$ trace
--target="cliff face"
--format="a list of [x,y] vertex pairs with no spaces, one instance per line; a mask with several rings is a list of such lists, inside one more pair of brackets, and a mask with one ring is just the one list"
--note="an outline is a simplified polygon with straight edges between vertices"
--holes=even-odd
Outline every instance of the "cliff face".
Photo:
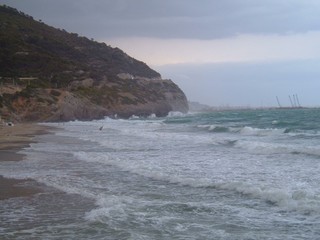
[[160,74],[149,68],[146,64],[131,57],[118,48],[113,48],[103,43],[99,43],[66,31],[53,28],[9,7],[0,6],[0,114],[4,117],[22,121],[30,120],[35,121],[53,121],[78,119],[86,120],[110,116],[129,117],[133,115],[147,116],[153,113],[159,116],[164,116],[170,111],[179,111],[184,112],[188,111],[188,104],[184,93],[170,80],[162,80]]

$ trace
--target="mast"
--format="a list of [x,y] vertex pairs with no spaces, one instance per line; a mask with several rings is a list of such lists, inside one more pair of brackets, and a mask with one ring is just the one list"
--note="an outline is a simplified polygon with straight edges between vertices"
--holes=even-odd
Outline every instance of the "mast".
[[276,98],[279,108],[281,108],[281,105],[279,101],[278,96],[276,96]]
[[289,94],[289,98],[291,105],[292,109],[294,106],[292,100],[290,95]]
[[296,109],[297,106],[296,97],[294,93],[293,96],[293,100],[294,106]]
[[298,95],[296,93],[296,96],[298,107],[301,107],[301,105],[299,101]]

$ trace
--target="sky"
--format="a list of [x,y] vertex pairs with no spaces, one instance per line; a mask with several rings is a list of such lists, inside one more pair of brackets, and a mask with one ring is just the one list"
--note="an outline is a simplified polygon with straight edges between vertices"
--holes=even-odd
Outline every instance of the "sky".
[[237,106],[260,107],[277,106],[276,96],[282,106],[290,106],[289,95],[297,94],[302,106],[320,106],[320,26],[320,0],[314,0],[53,0],[0,0],[0,4],[5,4],[16,8],[52,26],[82,35],[121,49],[133,57],[146,63],[161,74],[163,78],[172,79],[186,94],[188,99],[213,106]]

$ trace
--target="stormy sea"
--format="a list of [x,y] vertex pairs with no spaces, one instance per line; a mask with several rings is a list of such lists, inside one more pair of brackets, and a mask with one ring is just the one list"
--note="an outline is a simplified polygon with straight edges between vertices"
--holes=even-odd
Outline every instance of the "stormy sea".
[[137,117],[125,120],[107,118],[88,122],[77,121],[62,123],[45,123],[58,128],[51,134],[36,136],[37,141],[21,151],[25,156],[24,161],[9,161],[1,162],[0,175],[8,178],[33,179],[33,184],[42,189],[39,193],[26,197],[9,198],[0,202],[0,235],[2,239],[128,239],[136,240],[173,239],[320,239],[320,109],[270,109],[266,110],[235,110],[185,114],[171,113],[165,118],[150,117],[141,119]]

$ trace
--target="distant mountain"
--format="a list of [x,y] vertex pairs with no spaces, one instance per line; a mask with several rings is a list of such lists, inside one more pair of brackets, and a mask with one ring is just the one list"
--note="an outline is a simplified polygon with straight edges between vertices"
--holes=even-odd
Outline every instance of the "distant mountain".
[[113,48],[103,43],[99,43],[80,36],[75,33],[71,33],[48,26],[41,21],[35,21],[32,17],[7,6],[0,6],[0,114],[6,118],[24,121],[53,121],[79,119],[89,119],[100,118],[104,116],[111,116],[128,117],[132,115],[139,115],[146,116],[153,113],[159,116],[164,116],[170,111],[188,111],[187,99],[179,87],[170,80],[162,80],[160,74],[150,68],[146,64],[131,57],[118,48]]
[[203,112],[212,111],[214,108],[210,106],[203,104],[202,104],[198,102],[190,102],[192,101],[188,102],[189,106],[189,110],[192,112]]

